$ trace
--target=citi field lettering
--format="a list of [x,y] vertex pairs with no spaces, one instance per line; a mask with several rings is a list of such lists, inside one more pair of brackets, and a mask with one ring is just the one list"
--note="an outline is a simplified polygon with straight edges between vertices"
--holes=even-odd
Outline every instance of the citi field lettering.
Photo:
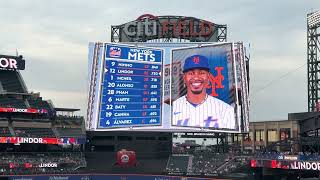
[[142,16],[138,18],[138,21],[126,23],[124,27],[124,33],[130,36],[156,36],[156,35],[160,36],[159,39],[167,34],[172,34],[176,37],[180,36],[185,37],[208,36],[213,33],[213,26],[210,22],[204,21],[195,20],[191,18],[183,19],[172,21],[165,20],[159,21],[159,25],[157,22],[158,17],[152,16]]
[[[140,36],[144,34],[142,34],[143,31],[145,35],[149,36],[158,34],[157,33],[157,23],[156,21],[150,22],[148,18],[144,19],[144,21],[134,22],[132,22],[125,24],[124,31],[127,35],[132,36],[136,36],[136,35]],[[150,33],[149,29],[149,26],[152,25],[152,29]],[[130,31],[133,29],[137,29],[137,31]],[[143,30],[144,27],[144,31]]]

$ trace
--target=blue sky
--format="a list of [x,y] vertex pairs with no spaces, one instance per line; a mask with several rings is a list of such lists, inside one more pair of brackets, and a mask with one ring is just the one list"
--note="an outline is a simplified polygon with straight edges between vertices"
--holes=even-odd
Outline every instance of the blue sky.
[[[0,2],[0,20],[1,24],[0,33],[0,54],[15,55],[16,50],[26,58],[26,69],[22,72],[29,91],[40,92],[44,99],[51,99],[56,107],[65,107],[82,108],[81,114],[85,115],[86,105],[87,48],[88,42],[95,41],[110,42],[110,25],[118,25],[135,19],[143,14],[192,16],[220,24],[228,24],[228,41],[243,41],[250,44],[250,79],[251,121],[287,119],[288,112],[300,112],[307,111],[307,68],[306,64],[307,60],[306,50],[307,46],[306,16],[309,12],[320,10],[320,1],[312,0],[277,1],[273,0],[265,1],[256,1],[252,0],[242,1],[215,1],[211,0],[195,1],[190,0],[178,1],[161,0],[156,1],[144,0],[131,1],[127,0],[117,1],[96,0],[90,1],[59,1],[27,0],[23,1],[12,0]],[[288,76],[278,79],[288,72],[292,72]],[[270,86],[264,87],[271,82]]]

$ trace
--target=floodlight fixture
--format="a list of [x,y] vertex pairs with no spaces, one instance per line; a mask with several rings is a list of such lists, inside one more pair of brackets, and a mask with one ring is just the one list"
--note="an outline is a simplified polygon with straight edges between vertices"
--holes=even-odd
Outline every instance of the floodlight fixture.
[[309,27],[313,27],[319,24],[320,22],[320,12],[318,11],[311,13],[307,15],[307,22]]

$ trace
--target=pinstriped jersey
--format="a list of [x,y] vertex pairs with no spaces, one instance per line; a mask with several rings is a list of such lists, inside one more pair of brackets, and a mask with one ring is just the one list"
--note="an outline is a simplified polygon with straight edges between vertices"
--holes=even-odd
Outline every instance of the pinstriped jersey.
[[179,126],[203,127],[208,128],[220,128],[235,129],[235,115],[234,108],[228,104],[218,99],[208,95],[207,96],[203,103],[195,105],[189,102],[185,96],[180,97],[180,98],[173,102],[172,121],[172,125]]

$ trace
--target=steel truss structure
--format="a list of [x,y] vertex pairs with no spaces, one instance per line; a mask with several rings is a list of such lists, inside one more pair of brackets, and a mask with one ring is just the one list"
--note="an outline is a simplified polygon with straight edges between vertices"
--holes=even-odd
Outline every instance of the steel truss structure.
[[307,19],[308,23],[307,24],[307,42],[308,74],[308,110],[309,112],[318,111],[320,110],[320,96],[319,98],[320,92],[320,61],[318,55],[320,51],[319,33],[320,21],[319,17],[320,13],[318,12],[314,12],[307,15]]

